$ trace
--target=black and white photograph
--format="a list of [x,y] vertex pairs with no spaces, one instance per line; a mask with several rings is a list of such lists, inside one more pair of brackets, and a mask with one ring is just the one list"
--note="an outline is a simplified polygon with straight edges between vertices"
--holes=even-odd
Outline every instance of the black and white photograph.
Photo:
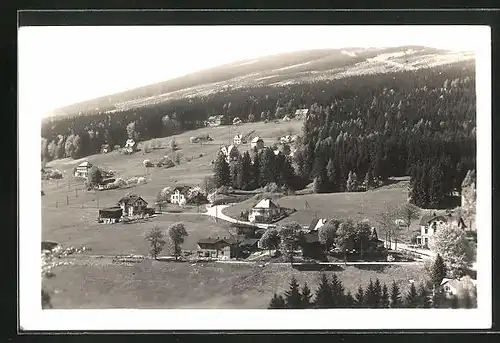
[[18,30],[19,68],[19,158],[20,190],[19,210],[20,326],[32,330],[227,329],[421,329],[488,328],[491,324],[491,80],[490,29],[484,26],[279,26],[25,26]]

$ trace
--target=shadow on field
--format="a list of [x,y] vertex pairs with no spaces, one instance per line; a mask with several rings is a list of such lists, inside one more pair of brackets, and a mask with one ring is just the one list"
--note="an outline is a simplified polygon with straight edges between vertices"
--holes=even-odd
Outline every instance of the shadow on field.
[[342,266],[338,265],[329,265],[311,264],[308,264],[304,265],[293,265],[293,268],[300,271],[341,271],[345,269]]
[[385,271],[388,266],[389,265],[354,265],[354,267],[360,270],[371,271],[381,272]]

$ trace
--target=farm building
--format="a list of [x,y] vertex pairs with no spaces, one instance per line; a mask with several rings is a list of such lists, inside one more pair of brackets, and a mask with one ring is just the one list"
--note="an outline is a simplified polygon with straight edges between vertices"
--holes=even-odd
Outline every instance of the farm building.
[[221,151],[224,155],[226,157],[226,161],[229,163],[232,161],[237,160],[239,156],[239,152],[236,146],[234,145],[232,145],[226,146],[225,145],[221,147]]
[[237,136],[236,134],[233,140],[234,145],[238,145],[242,144],[242,136],[241,134],[237,134]]
[[101,153],[107,153],[111,151],[111,148],[109,144],[103,144],[101,147]]
[[238,117],[235,117],[233,120],[233,125],[238,125],[242,124],[242,120]]
[[113,207],[101,209],[99,211],[98,222],[101,223],[110,224],[119,222],[121,217],[122,217],[123,212],[122,208],[118,207]]
[[89,170],[93,167],[92,166],[94,165],[87,161],[84,161],[75,168],[75,172],[74,176],[76,177],[80,177],[87,178]]
[[187,201],[187,195],[191,187],[187,186],[178,186],[173,189],[171,196],[170,194],[170,202],[173,204],[184,205]]
[[115,182],[117,180],[114,178],[110,178],[102,180],[98,186],[98,189],[101,190],[106,189],[106,186],[110,184]]
[[229,238],[210,238],[200,239],[197,243],[197,253],[198,257],[203,258],[215,258],[224,260],[232,258],[236,256],[237,250],[237,243],[235,239]]
[[139,214],[143,214],[146,211],[148,203],[140,196],[134,194],[130,194],[122,198],[117,202],[122,211],[123,216],[131,216]]
[[124,147],[126,153],[132,153],[136,151],[137,151],[137,146],[136,142],[132,139],[128,139]]
[[318,231],[319,229],[320,228],[326,224],[327,220],[328,219],[322,218],[318,219],[313,219],[311,223],[308,228],[308,230],[309,232]]
[[260,149],[264,148],[264,143],[263,139],[257,136],[253,138],[251,142],[251,148],[253,149],[255,148],[259,150]]
[[253,223],[258,222],[263,223],[270,222],[281,214],[281,210],[270,198],[263,199],[252,208],[250,213],[248,217],[249,221]]
[[423,216],[420,221],[420,229],[421,231],[419,236],[417,236],[417,243],[424,246],[428,246],[430,239],[437,231],[440,227],[446,223],[451,223],[461,229],[465,229],[467,228],[462,217],[449,215],[437,215],[435,214],[428,216]]
[[449,297],[456,295],[461,291],[467,291],[471,292],[476,285],[476,281],[469,276],[464,276],[459,279],[452,279],[444,278],[441,283],[441,286],[446,296]]
[[299,109],[295,111],[295,116],[299,117],[306,116],[308,114],[309,110],[307,109]]
[[223,115],[214,115],[209,117],[206,122],[207,126],[220,126],[222,121]]

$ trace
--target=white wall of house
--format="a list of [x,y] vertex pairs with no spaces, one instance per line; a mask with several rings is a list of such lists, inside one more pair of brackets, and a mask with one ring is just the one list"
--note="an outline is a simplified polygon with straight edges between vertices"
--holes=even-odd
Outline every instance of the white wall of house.
[[171,203],[176,204],[182,204],[186,202],[185,195],[183,194],[178,190],[176,190],[170,197]]

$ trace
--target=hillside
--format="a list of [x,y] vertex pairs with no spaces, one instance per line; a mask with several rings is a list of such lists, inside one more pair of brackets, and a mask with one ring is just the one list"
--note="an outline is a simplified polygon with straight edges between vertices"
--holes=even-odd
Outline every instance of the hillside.
[[418,46],[405,46],[394,48],[358,48],[313,50],[287,53],[232,63],[196,72],[182,77],[87,101],[55,110],[53,116],[70,115],[95,111],[120,111],[160,103],[171,100],[193,97],[207,96],[215,93],[242,88],[247,88],[263,86],[280,86],[296,83],[310,83],[318,81],[332,80],[351,76],[413,70],[445,65],[474,59],[473,53],[467,52],[453,52]]

